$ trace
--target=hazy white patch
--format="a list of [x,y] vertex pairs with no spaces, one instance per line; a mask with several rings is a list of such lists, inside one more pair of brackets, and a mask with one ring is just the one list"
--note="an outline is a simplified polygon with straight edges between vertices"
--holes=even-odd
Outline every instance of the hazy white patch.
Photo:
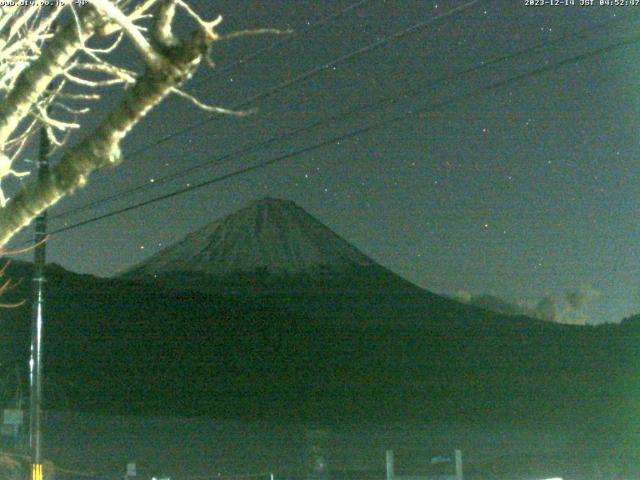
[[501,314],[513,316],[523,315],[545,321],[575,325],[585,325],[589,319],[587,310],[591,303],[601,297],[602,293],[590,286],[585,286],[567,291],[564,295],[548,295],[537,301],[524,299],[513,300],[506,300],[502,297],[491,295],[473,295],[463,290],[454,295],[455,299],[464,303],[486,309]]

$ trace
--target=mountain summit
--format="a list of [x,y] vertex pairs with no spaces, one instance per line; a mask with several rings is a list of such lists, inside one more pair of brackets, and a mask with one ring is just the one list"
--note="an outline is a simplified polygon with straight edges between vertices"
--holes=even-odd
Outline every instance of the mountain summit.
[[270,198],[264,198],[253,202],[246,207],[206,226],[188,235],[181,241],[161,251],[126,273],[132,276],[165,274],[183,272],[220,276],[243,272],[265,271],[272,274],[289,274],[310,273],[321,270],[345,271],[358,267],[374,266],[374,262],[292,201]]

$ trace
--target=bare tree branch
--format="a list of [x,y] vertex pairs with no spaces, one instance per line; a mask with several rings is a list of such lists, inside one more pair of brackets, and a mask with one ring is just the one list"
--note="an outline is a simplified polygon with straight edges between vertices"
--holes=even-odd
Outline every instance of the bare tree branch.
[[98,10],[102,12],[121,27],[125,34],[131,41],[139,53],[150,67],[158,69],[162,68],[162,57],[156,53],[144,36],[134,24],[133,21],[109,0],[89,0]]
[[263,28],[257,29],[242,30],[226,34],[220,35],[219,40],[228,40],[246,36],[252,36],[268,34],[269,35],[285,35],[293,33],[293,30],[283,30],[268,28]]
[[[12,236],[42,211],[54,204],[62,197],[73,192],[80,186],[84,185],[89,174],[95,170],[121,162],[120,142],[126,135],[147,113],[177,87],[192,76],[203,58],[207,55],[216,36],[212,29],[215,22],[198,21],[200,28],[188,41],[164,47],[162,69],[148,68],[126,92],[121,104],[91,133],[85,136],[83,140],[65,152],[60,161],[47,176],[42,177],[25,186],[0,212],[0,245],[4,245]],[[172,9],[172,2],[166,1],[159,4],[159,14],[165,18],[167,10]],[[167,41],[167,37],[158,39],[163,42]],[[164,29],[163,34],[171,30]]]
[[172,88],[171,92],[181,97],[186,99],[192,103],[197,107],[202,110],[209,112],[236,116],[240,117],[249,115],[256,112],[255,110],[241,111],[232,110],[210,105],[204,103],[199,100],[194,96],[177,88]]
[[[144,0],[137,6],[130,6],[135,0],[89,0],[89,5],[77,9],[70,3],[47,13],[39,8],[28,13],[19,8],[0,6],[0,176],[0,183],[7,175],[22,176],[29,174],[11,167],[39,127],[46,129],[52,144],[62,152],[59,161],[45,174],[26,183],[10,200],[5,197],[0,184],[0,247],[41,212],[84,185],[93,171],[116,165],[122,161],[121,142],[135,125],[152,109],[171,93],[179,95],[203,111],[242,116],[252,112],[234,111],[206,104],[180,88],[194,73],[203,61],[208,61],[213,42],[245,35],[268,33],[288,33],[270,29],[240,31],[221,37],[214,29],[221,23],[222,16],[210,21],[200,17],[185,0]],[[90,133],[83,131],[78,116],[90,114],[89,102],[100,101],[102,88],[117,84],[123,91],[122,101]],[[141,72],[113,64],[109,56],[124,38],[132,44],[145,63]],[[185,15],[195,23],[196,30],[189,38],[179,38],[172,31],[177,14]],[[64,8],[68,8],[70,19],[64,27],[52,29],[53,22]],[[74,130],[75,145],[67,146],[67,140]],[[112,42],[108,36],[118,34]]]
[[[39,58],[21,72],[13,88],[4,100],[0,109],[0,151],[4,150],[4,145],[23,119],[30,111],[32,107],[46,91],[50,83],[59,75],[63,73],[67,64],[73,56],[82,46],[77,26],[71,23],[54,35],[45,48]],[[88,12],[80,18],[83,23],[82,27],[85,32],[93,32],[101,22],[97,14]]]

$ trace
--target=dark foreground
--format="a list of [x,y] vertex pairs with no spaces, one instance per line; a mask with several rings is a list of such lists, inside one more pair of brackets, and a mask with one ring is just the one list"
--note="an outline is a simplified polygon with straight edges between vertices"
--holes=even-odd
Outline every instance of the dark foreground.
[[385,450],[394,450],[396,475],[448,474],[454,472],[451,464],[433,465],[432,459],[439,456],[452,458],[455,447],[463,451],[465,478],[541,479],[555,477],[570,479],[622,478],[632,473],[633,467],[623,458],[618,458],[605,451],[580,452],[576,448],[576,440],[569,428],[535,429],[516,427],[481,428],[470,425],[344,425],[331,427],[312,425],[254,422],[217,421],[201,418],[178,419],[164,418],[120,417],[54,412],[48,414],[45,441],[46,457],[55,464],[75,473],[58,474],[57,479],[123,479],[127,462],[136,462],[138,478],[169,477],[173,480],[226,478],[277,479],[323,478],[313,473],[319,459],[327,465],[327,478],[342,479],[385,478]]

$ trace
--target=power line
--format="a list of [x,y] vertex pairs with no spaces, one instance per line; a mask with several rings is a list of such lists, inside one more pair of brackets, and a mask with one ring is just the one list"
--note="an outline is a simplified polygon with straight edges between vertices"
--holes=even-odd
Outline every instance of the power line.
[[576,63],[599,56],[614,50],[640,41],[640,35],[636,34],[633,38],[577,55],[543,67],[499,81],[473,91],[431,105],[427,105],[415,110],[410,110],[386,120],[379,121],[352,131],[273,158],[255,165],[250,166],[165,194],[67,226],[52,231],[49,235],[54,235],[127,212],[198,189],[275,164],[296,156],[340,142],[404,120],[410,117],[428,112],[434,109],[475,97],[483,93],[493,91],[512,83],[541,75],[572,63]]
[[[445,19],[471,7],[480,2],[490,0],[472,0],[441,14],[424,21],[413,25],[358,49],[316,67],[293,78],[235,104],[228,108],[232,110],[239,110],[254,102],[267,98],[293,85],[306,80],[337,65],[350,60],[363,54],[371,52],[408,35],[419,31],[439,20]],[[208,123],[214,119],[218,118],[218,115],[210,115],[209,117],[189,125],[174,132],[168,134],[153,142],[132,151],[129,155],[134,156],[160,145],[178,136]]]
[[214,165],[221,165],[233,160],[242,155],[263,149],[277,142],[291,138],[311,130],[345,120],[352,116],[367,110],[389,104],[393,104],[405,98],[412,97],[422,92],[426,88],[430,88],[485,69],[515,58],[531,54],[564,42],[568,39],[578,38],[602,29],[608,29],[618,26],[619,21],[603,23],[560,36],[550,41],[541,43],[484,61],[476,65],[451,74],[445,75],[427,83],[405,90],[399,95],[385,97],[381,100],[363,105],[325,118],[260,142],[256,142],[213,159],[158,178],[152,184],[146,183],[130,188],[122,190],[84,205],[60,213],[50,218],[59,219],[91,209],[114,200],[120,200],[145,189],[155,188],[169,181],[186,176],[198,170]]

